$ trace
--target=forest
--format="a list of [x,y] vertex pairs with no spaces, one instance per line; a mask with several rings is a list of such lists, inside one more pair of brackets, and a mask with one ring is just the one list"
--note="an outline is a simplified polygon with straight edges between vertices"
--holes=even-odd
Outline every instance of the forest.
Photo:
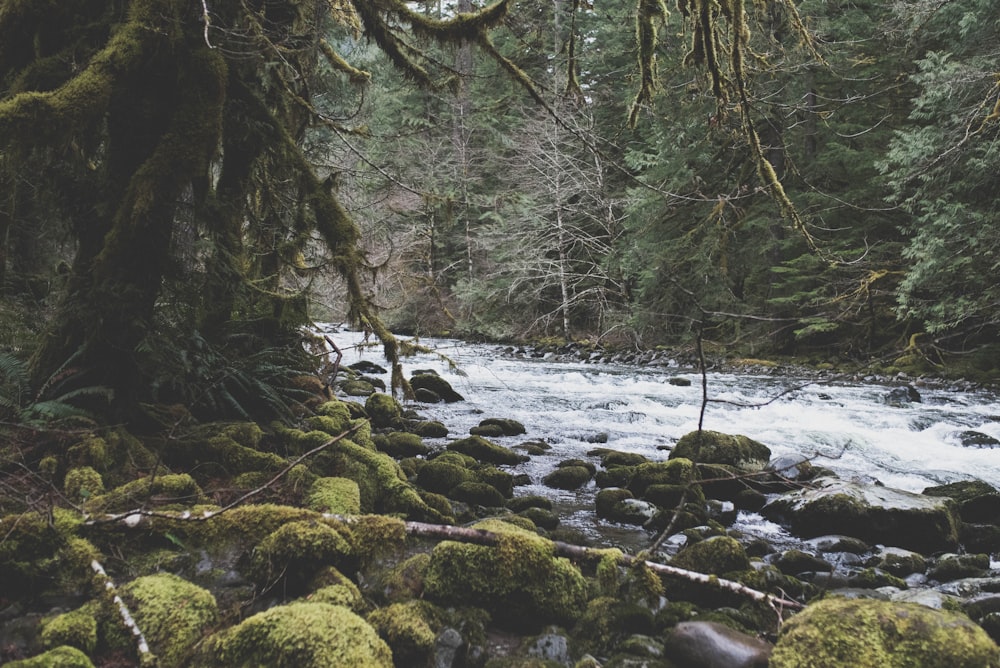
[[[414,386],[399,362],[429,337],[540,345],[571,343],[614,350],[685,350],[690,356],[778,360],[834,369],[872,369],[891,377],[960,377],[990,384],[1000,379],[1000,239],[995,188],[1000,170],[1000,9],[993,0],[420,0],[0,0],[0,613],[0,657],[37,665],[252,665],[262,629],[324,628],[323,649],[286,665],[437,665],[442,629],[462,628],[466,666],[491,665],[466,628],[510,627],[592,623],[609,633],[591,651],[614,656],[619,641],[601,615],[662,595],[661,577],[701,582],[697,558],[671,570],[650,551],[635,556],[570,545],[517,514],[516,530],[494,518],[468,536],[456,526],[509,511],[518,454],[498,454],[479,441],[432,451],[420,439],[444,438],[437,425],[413,413]],[[620,453],[622,500],[649,464],[674,514],[660,536],[709,523],[700,477],[750,475],[737,460],[705,461],[700,423],[690,461],[640,462]],[[480,542],[475,555],[445,540],[419,568],[425,594],[380,601],[358,575],[415,535]],[[315,323],[334,323],[363,331],[384,350],[388,384],[359,401],[343,397],[343,383],[368,372],[340,366],[340,353]],[[769,582],[742,562],[729,594],[754,600],[743,630],[777,634],[772,608],[798,609],[817,592],[802,582]],[[478,568],[518,581],[504,591],[482,584],[487,603],[457,622],[450,605],[480,605],[456,583],[464,567],[474,590]],[[80,604],[13,641],[10,619],[30,618],[54,598]],[[198,552],[240,582],[236,594],[194,584]],[[946,506],[941,544],[953,548],[971,519]],[[970,634],[971,665],[997,649],[976,624]],[[440,456],[456,484],[417,483]],[[159,621],[152,611],[188,608],[196,618]],[[122,600],[139,609],[138,625],[154,638],[152,653]],[[292,659],[274,635],[273,666]],[[790,648],[774,666],[803,665]]]

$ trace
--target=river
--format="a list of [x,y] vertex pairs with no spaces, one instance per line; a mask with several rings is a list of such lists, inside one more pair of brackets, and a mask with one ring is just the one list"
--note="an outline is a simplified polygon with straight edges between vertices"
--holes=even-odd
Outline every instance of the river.
[[[1000,442],[1000,400],[995,393],[920,388],[921,401],[892,407],[884,401],[891,387],[885,385],[812,382],[808,379],[747,374],[709,373],[707,379],[709,401],[704,416],[704,429],[746,435],[767,445],[774,455],[804,455],[844,477],[917,492],[931,485],[976,478],[1000,488],[1000,448],[963,446],[960,434],[973,431]],[[697,428],[702,400],[701,376],[695,370],[515,358],[504,355],[502,347],[430,338],[419,343],[436,351],[403,360],[407,378],[417,369],[434,369],[465,397],[464,403],[414,405],[427,418],[442,421],[458,439],[485,417],[513,418],[526,425],[526,436],[492,439],[508,447],[529,439],[545,440],[553,449],[517,468],[531,477],[532,484],[518,489],[518,494],[540,493],[555,499],[571,511],[596,491],[562,492],[543,487],[540,480],[562,459],[583,457],[596,446],[639,453],[654,460],[667,458],[667,450],[678,438]],[[330,333],[344,351],[343,365],[366,359],[385,365],[380,348],[354,348],[359,339],[356,333]],[[666,380],[679,377],[692,381],[690,386],[671,385]]]

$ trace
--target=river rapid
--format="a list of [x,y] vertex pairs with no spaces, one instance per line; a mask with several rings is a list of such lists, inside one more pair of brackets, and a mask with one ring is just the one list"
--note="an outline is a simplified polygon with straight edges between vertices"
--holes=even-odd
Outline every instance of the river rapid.
[[[516,494],[541,494],[552,498],[567,524],[594,536],[613,540],[614,527],[594,527],[593,506],[594,484],[574,492],[551,490],[540,482],[563,458],[587,458],[587,452],[599,447],[639,453],[654,461],[665,459],[674,441],[697,428],[702,408],[702,379],[697,370],[668,366],[644,367],[511,357],[501,347],[441,339],[421,339],[420,344],[436,351],[403,360],[405,377],[420,369],[434,369],[465,397],[465,402],[412,405],[422,416],[443,422],[452,431],[448,440],[468,436],[468,430],[487,417],[513,418],[524,424],[528,433],[521,437],[492,439],[508,448],[529,439],[546,441],[553,449],[516,468],[529,476],[532,483],[518,488]],[[985,442],[1000,441],[1000,398],[993,392],[919,388],[922,401],[890,406],[886,401],[891,385],[817,381],[809,378],[727,373],[708,373],[704,429],[749,436],[767,445],[775,456],[802,455],[846,478],[917,492],[929,486],[976,478],[1000,488],[1000,448],[963,446],[962,434],[976,431]],[[380,346],[359,348],[360,335],[349,332],[328,333],[344,352],[343,366],[365,359],[385,365]],[[675,377],[692,381],[688,387],[669,383]]]

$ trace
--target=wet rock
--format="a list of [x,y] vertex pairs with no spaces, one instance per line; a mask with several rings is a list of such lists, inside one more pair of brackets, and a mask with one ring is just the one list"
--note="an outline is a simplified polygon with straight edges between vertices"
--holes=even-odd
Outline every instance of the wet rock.
[[961,668],[980,668],[994,664],[1000,650],[986,632],[967,617],[958,613],[934,610],[921,605],[864,599],[852,600],[830,598],[812,604],[785,622],[771,657],[770,668],[803,668],[807,666],[878,666],[882,668],[902,668],[911,666]]
[[495,428],[499,430],[499,435],[506,436],[513,436],[525,434],[526,430],[523,424],[513,419],[499,418],[488,418],[481,421],[478,426],[481,428]]
[[772,646],[768,643],[715,622],[690,621],[677,624],[665,637],[666,655],[678,665],[688,668],[767,668]]
[[555,632],[549,632],[529,640],[525,649],[527,656],[536,658],[546,662],[551,662],[566,666],[573,665],[570,656],[568,638],[563,634]]
[[306,507],[319,512],[346,515],[361,514],[361,502],[360,489],[357,483],[351,479],[338,477],[321,477],[314,481],[305,500]]
[[415,373],[410,379],[410,384],[414,391],[423,390],[428,390],[432,392],[442,400],[449,403],[463,401],[464,397],[452,388],[449,382],[435,373]]
[[984,433],[972,430],[968,430],[957,433],[957,437],[962,446],[984,449],[991,449],[1000,448],[1000,440]]
[[985,482],[976,480],[968,480],[926,488],[922,493],[931,496],[953,498],[959,505],[959,510],[962,520],[969,523],[1000,524],[1000,491]]
[[784,551],[778,558],[774,560],[774,565],[783,573],[787,575],[795,575],[807,572],[829,572],[833,570],[833,565],[821,558],[809,553],[799,550],[792,550]]
[[394,431],[387,434],[373,434],[373,440],[377,448],[390,456],[398,459],[429,454],[430,448],[424,444],[420,436],[412,433]]
[[963,523],[960,530],[960,540],[965,549],[971,552],[978,552],[995,553],[1000,552],[1000,525],[992,524]]
[[815,470],[809,459],[801,455],[784,455],[770,459],[765,469],[772,472],[774,476],[781,480],[794,481],[802,481],[810,479],[815,475]]
[[611,468],[623,466],[635,466],[649,461],[645,456],[637,453],[625,452],[604,448],[597,448],[592,450],[588,451],[588,455],[598,457],[605,468]]
[[671,452],[670,459],[685,458],[701,463],[720,464],[733,466],[743,471],[758,471],[767,464],[771,456],[771,451],[767,446],[742,435],[731,435],[713,431],[703,430],[688,433],[679,440]]
[[843,552],[855,554],[865,554],[871,550],[868,544],[861,540],[852,536],[836,535],[822,535],[804,541],[804,544],[815,550],[822,552]]
[[377,609],[368,616],[367,621],[387,644],[391,650],[395,665],[425,666],[434,654],[437,648],[438,633],[443,625],[444,613],[428,602],[416,600],[400,603],[396,603]]
[[649,486],[656,484],[675,485],[685,485],[697,479],[697,471],[690,459],[676,458],[665,462],[652,462],[639,465],[634,468],[627,487],[635,495],[641,498]]
[[919,553],[899,548],[887,547],[881,550],[878,556],[879,560],[877,566],[890,574],[901,577],[916,573],[925,573],[927,566],[926,560]]
[[486,438],[495,438],[504,436],[502,428],[497,425],[479,425],[470,428],[469,431],[470,435],[479,436]]
[[692,382],[690,379],[682,377],[672,377],[667,379],[667,383],[674,386],[685,387],[691,386]]
[[553,506],[552,501],[546,497],[537,495],[528,495],[514,498],[508,500],[506,505],[508,509],[515,513],[519,513],[529,508],[538,508],[551,511]]
[[493,443],[480,436],[472,436],[454,441],[447,445],[448,450],[468,455],[481,462],[499,465],[514,465],[527,460],[525,456],[517,453],[509,449]]
[[427,388],[422,387],[414,389],[414,399],[420,403],[431,404],[442,403],[444,400],[435,392]]
[[816,488],[786,493],[769,503],[760,511],[767,519],[790,526],[793,533],[806,537],[835,533],[847,534],[863,540],[925,552],[952,548],[957,545],[959,522],[954,502],[948,499],[925,496],[885,487],[864,485],[832,478],[815,480]]
[[750,566],[749,559],[742,545],[736,540],[728,536],[714,536],[684,548],[671,561],[671,565],[708,574],[722,574],[731,572],[747,570]]
[[587,467],[576,465],[561,466],[545,476],[542,482],[547,486],[555,489],[572,490],[577,489],[588,483],[591,479],[592,475],[591,471]]
[[443,630],[438,636],[435,641],[435,650],[433,660],[433,668],[454,668],[459,649],[464,645],[464,641],[458,630],[449,627]]
[[376,393],[376,388],[370,383],[364,380],[352,379],[343,381],[339,385],[340,391],[345,395],[351,397],[366,397]]
[[954,610],[958,608],[962,599],[928,588],[919,588],[917,589],[910,589],[897,592],[890,595],[890,600],[897,602],[912,603],[939,610]]
[[376,363],[366,360],[362,360],[351,364],[346,368],[352,369],[361,374],[378,375],[385,375],[388,371]]
[[545,441],[534,440],[524,442],[514,447],[514,449],[522,451],[529,455],[541,455],[552,449],[550,444],[543,442]]
[[921,402],[921,396],[915,387],[909,385],[892,388],[885,396],[884,401],[887,405],[895,407],[904,407],[911,403],[917,403]]
[[11,668],[94,668],[94,664],[90,660],[82,651],[74,647],[66,646],[60,646],[28,659],[13,661],[4,665]]
[[424,438],[442,438],[447,437],[449,430],[444,424],[438,421],[417,421],[409,424],[408,429],[410,432]]
[[418,470],[416,483],[423,489],[434,493],[446,495],[461,483],[474,480],[475,476],[473,472],[462,466],[446,461],[436,459],[428,462]]
[[518,515],[525,517],[533,522],[538,527],[550,531],[556,528],[560,522],[559,516],[550,510],[546,510],[542,508],[530,507],[519,512]]
[[986,575],[990,566],[990,559],[988,554],[947,554],[939,557],[927,573],[928,577],[939,582],[945,582],[959,579],[981,577]]
[[494,487],[488,484],[481,482],[467,481],[455,486],[447,495],[451,499],[462,502],[487,507],[503,507],[505,499],[503,495]]
[[637,499],[628,490],[617,488],[610,488],[599,491],[596,497],[596,512],[598,517],[609,521],[630,524],[643,524],[652,519],[656,514],[658,509],[654,504]]

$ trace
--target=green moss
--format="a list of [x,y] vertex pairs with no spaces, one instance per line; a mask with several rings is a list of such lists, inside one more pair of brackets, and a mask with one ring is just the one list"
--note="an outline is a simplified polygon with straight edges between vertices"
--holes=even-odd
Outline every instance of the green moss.
[[350,541],[346,536],[352,537],[349,531],[341,525],[338,529],[321,521],[298,521],[281,526],[259,543],[253,552],[249,572],[250,577],[261,586],[269,586],[280,580],[284,581],[288,590],[293,593],[305,590],[305,586],[324,565],[333,565],[339,569],[353,571],[357,566]]
[[355,554],[365,563],[369,563],[375,558],[389,554],[403,547],[406,541],[406,527],[403,521],[392,517],[381,515],[364,515],[354,518],[351,524],[353,530]]
[[96,649],[98,637],[98,627],[96,618],[87,611],[81,609],[62,614],[47,620],[43,621],[40,637],[43,647],[53,649],[62,646],[71,646],[89,654]]
[[402,408],[397,400],[390,395],[382,393],[374,393],[369,396],[365,403],[365,409],[374,428],[402,428]]
[[345,515],[355,515],[361,513],[361,501],[359,485],[354,481],[346,478],[327,477],[317,479],[313,484],[309,492],[306,502],[307,507],[318,512]]
[[471,605],[487,608],[503,623],[518,626],[529,626],[547,622],[569,621],[578,617],[586,599],[586,582],[578,569],[566,559],[554,557],[552,543],[530,532],[499,521],[492,520],[479,523],[475,527],[498,533],[499,545],[492,547],[462,544],[448,541],[439,544],[433,549],[425,577],[425,593],[429,598],[446,604]]
[[447,445],[447,449],[471,456],[480,462],[498,465],[514,465],[525,461],[526,457],[506,448],[493,443],[479,436],[472,436],[454,441]]
[[731,435],[718,432],[703,430],[688,433],[679,440],[671,452],[670,459],[685,458],[701,463],[723,464],[733,466],[744,471],[756,471],[762,469],[770,459],[771,453],[768,447],[743,435]]
[[403,562],[383,575],[380,584],[386,600],[393,602],[398,602],[421,597],[423,593],[424,583],[424,576],[429,565],[431,557],[429,553],[418,553]]
[[94,468],[86,466],[71,469],[65,476],[63,487],[66,496],[72,501],[78,503],[86,501],[90,498],[104,493],[105,489],[101,475]]
[[698,479],[697,470],[691,460],[684,458],[674,458],[666,462],[653,462],[637,465],[632,471],[627,487],[636,497],[641,497],[649,486],[654,484],[667,485],[686,485]]
[[306,597],[311,602],[326,603],[346,607],[357,613],[363,612],[366,606],[364,599],[356,584],[331,565],[322,569],[308,586],[313,592]]
[[936,610],[918,604],[898,603],[868,599],[848,599],[832,598],[815,603],[785,622],[771,658],[770,668],[818,668],[822,666],[878,666],[882,668],[981,668],[998,665],[1000,650],[984,631],[965,616],[956,613]]
[[94,668],[94,665],[84,653],[75,647],[61,646],[50,650],[44,653],[28,659],[15,661],[5,664],[9,668]]
[[[332,435],[337,435],[346,431],[352,426],[352,421],[353,417],[350,408],[345,402],[339,401],[330,401],[322,404],[316,408],[317,415],[326,418],[322,423],[323,425],[322,430],[327,431]],[[314,429],[321,428],[311,423]]]
[[346,608],[324,603],[298,602],[273,608],[253,616],[233,628],[217,634],[209,639],[196,665],[230,668],[257,666],[270,666],[274,668],[394,668],[390,649],[370,625]]
[[451,489],[447,496],[453,499],[465,503],[481,506],[494,508],[503,507],[504,503],[504,496],[495,488],[485,483],[479,482],[467,481],[460,484]]
[[67,448],[67,460],[77,466],[88,466],[100,471],[106,471],[112,464],[110,457],[108,444],[102,437],[91,435]]
[[742,545],[736,540],[728,536],[715,536],[684,548],[671,560],[671,565],[708,574],[721,574],[745,570],[750,567],[749,559]]
[[444,614],[430,603],[423,601],[409,601],[402,603],[396,603],[375,611],[368,616],[368,621],[388,644],[392,652],[396,665],[407,666],[427,665],[434,655],[436,638],[443,625]]
[[207,591],[174,575],[162,573],[138,578],[120,588],[120,593],[162,667],[169,668],[186,665],[195,644],[200,641],[206,629],[210,628],[218,621],[218,608],[214,597]]
[[589,482],[593,474],[586,466],[569,465],[571,466],[560,466],[545,476],[543,481],[546,486],[557,489],[570,490],[575,490]]
[[101,513],[122,512],[146,505],[153,496],[158,497],[160,503],[171,502],[179,506],[186,507],[192,504],[205,502],[204,493],[189,474],[166,474],[146,477],[127,483],[104,494],[93,498],[85,504],[87,511],[94,514]]
[[416,483],[426,491],[446,495],[453,489],[463,482],[473,481],[475,477],[471,471],[461,466],[436,459],[424,465],[418,473]]
[[[82,522],[82,518],[74,512],[54,508],[50,514],[34,512],[0,518],[0,562],[0,590],[7,596],[15,596],[21,592],[37,591],[59,579],[61,573],[72,572],[81,567],[77,559],[72,559],[67,563],[66,557],[88,553],[82,546],[88,546],[95,553],[91,545],[75,536]],[[89,560],[78,574],[82,578],[89,576]]]
[[377,434],[372,437],[377,449],[395,458],[413,457],[420,455],[426,455],[431,449],[424,444],[420,436],[412,433],[394,431],[387,434]]

